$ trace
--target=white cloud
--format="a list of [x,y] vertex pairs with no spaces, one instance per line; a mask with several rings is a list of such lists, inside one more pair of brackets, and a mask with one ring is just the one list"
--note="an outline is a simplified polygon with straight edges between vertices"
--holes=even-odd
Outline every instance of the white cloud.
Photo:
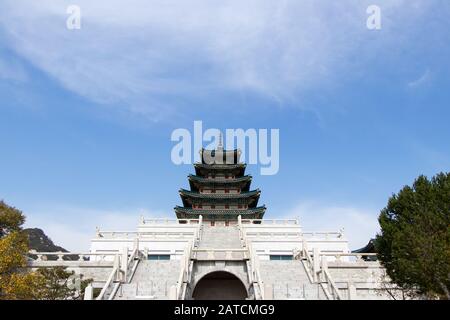
[[412,81],[411,81],[407,84],[409,88],[410,88],[414,89],[423,85],[427,83],[431,80],[431,73],[430,69],[427,68],[422,75],[418,78]]
[[100,230],[109,231],[136,231],[141,216],[148,217],[166,217],[169,215],[160,212],[150,211],[146,209],[134,209],[119,211],[72,207],[55,205],[38,208],[30,209],[25,211],[27,217],[25,227],[30,228],[40,228],[50,237],[55,244],[65,248],[70,251],[87,252],[90,247],[90,240],[94,237],[97,226]]
[[305,200],[300,202],[300,204],[288,212],[288,217],[299,217],[302,227],[304,231],[338,231],[344,228],[344,233],[349,241],[351,249],[358,249],[366,245],[370,239],[374,237],[379,230],[379,227],[377,219],[378,215],[378,210],[357,207],[350,205],[333,205],[325,204],[315,201],[309,201]]
[[[155,0],[76,0],[82,12],[82,30],[66,30],[66,7],[74,1],[34,0],[3,0],[0,6],[0,20],[6,35],[7,45],[33,64],[55,78],[67,89],[100,103],[121,105],[136,113],[162,116],[173,111],[164,99],[211,95],[229,90],[246,90],[280,101],[295,99],[297,92],[343,80],[357,64],[364,64],[369,55],[378,55],[377,50],[371,51],[370,31],[365,28],[367,16],[366,9],[371,1],[299,1],[295,0],[273,1],[251,0],[247,1]],[[383,20],[382,42],[390,42],[389,26],[393,24],[402,25],[402,21],[409,21],[417,15],[425,14],[431,5],[431,0],[380,0],[376,3],[382,8]]]

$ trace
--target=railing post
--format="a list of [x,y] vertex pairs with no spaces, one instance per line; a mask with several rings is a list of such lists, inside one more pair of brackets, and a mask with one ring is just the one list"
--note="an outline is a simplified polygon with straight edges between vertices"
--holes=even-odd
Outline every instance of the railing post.
[[327,258],[326,256],[322,256],[321,259],[321,271],[322,281],[326,281],[326,278],[325,273],[328,272],[328,263]]
[[123,281],[125,282],[127,278],[127,272],[128,254],[128,247],[123,247],[122,250],[122,255],[120,263],[120,267],[123,277]]
[[117,271],[116,273],[115,280],[116,281],[120,280],[119,275],[120,277],[120,272],[118,272],[120,269],[120,259],[119,254],[116,254],[114,258],[114,260],[113,269]]
[[177,290],[177,286],[173,285],[169,288],[169,300],[176,300],[178,299],[177,294],[178,296]]
[[265,284],[264,287],[264,294],[262,298],[265,300],[273,300],[273,286],[269,284]]
[[[307,241],[304,239],[303,238],[302,245],[302,252],[306,254],[307,255],[309,254],[308,251]],[[302,258],[307,258],[306,256]]]
[[313,249],[313,277],[315,282],[319,281],[318,280],[318,273],[320,270],[320,251],[317,247]]
[[93,300],[93,288],[91,284],[90,284],[85,288],[84,295],[84,300]]
[[348,287],[348,299],[351,300],[356,300],[357,296],[356,292],[356,288],[353,282],[351,281],[349,281],[347,285]]
[[134,241],[133,250],[133,251],[136,250],[138,251],[139,249],[139,234],[138,234]]

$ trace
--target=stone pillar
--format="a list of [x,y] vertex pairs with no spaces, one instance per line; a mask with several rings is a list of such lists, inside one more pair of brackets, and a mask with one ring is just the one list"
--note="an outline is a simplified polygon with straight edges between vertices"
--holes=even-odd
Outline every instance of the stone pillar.
[[[307,253],[308,255],[308,251],[307,251],[308,249],[307,242],[304,238],[302,241],[302,252],[305,250]],[[302,257],[305,258],[307,257]]]
[[133,249],[135,249],[139,250],[139,236],[138,234],[134,241]]
[[357,294],[356,287],[352,281],[349,281],[347,285],[348,287],[348,299],[351,300],[357,300]]
[[265,284],[264,287],[264,300],[273,300],[273,286],[270,284]]
[[93,300],[93,288],[91,284],[90,284],[85,288],[84,295],[84,300]]
[[175,285],[171,285],[173,286],[170,286],[169,291],[169,300],[177,300],[177,287]]
[[[114,264],[113,268],[117,270],[118,271],[120,271],[120,258],[119,254],[116,254],[114,258]],[[120,281],[120,272],[117,272],[115,277],[115,281]]]
[[128,247],[123,247],[122,250],[120,268],[123,275],[123,281],[125,282],[127,278],[127,271],[128,253]]
[[320,252],[319,248],[314,248],[313,251],[313,277],[315,282],[319,281],[318,280],[318,273],[320,270]]
[[321,261],[321,267],[322,281],[326,281],[325,280],[324,272],[328,271],[328,261],[326,256],[322,256]]

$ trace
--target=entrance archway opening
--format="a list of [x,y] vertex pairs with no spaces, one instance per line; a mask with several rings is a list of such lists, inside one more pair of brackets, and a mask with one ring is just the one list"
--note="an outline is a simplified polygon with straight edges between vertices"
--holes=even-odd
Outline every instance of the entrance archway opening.
[[239,278],[228,272],[218,271],[208,274],[200,279],[194,289],[192,296],[193,300],[245,300],[247,297],[247,292],[245,286]]

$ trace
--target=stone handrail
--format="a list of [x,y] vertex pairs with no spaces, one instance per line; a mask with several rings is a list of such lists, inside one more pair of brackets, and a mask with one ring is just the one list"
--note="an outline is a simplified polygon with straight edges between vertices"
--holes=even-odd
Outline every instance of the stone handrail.
[[[301,254],[295,254],[294,252],[294,257],[297,258],[301,256],[305,261],[304,265],[311,282],[320,283],[320,284],[328,299],[342,300],[342,297],[328,270],[327,265],[327,260],[326,258],[328,254],[320,252],[317,248],[313,250],[313,254],[312,257],[308,248],[305,240],[303,243]],[[342,255],[350,255],[346,254],[342,253]]]
[[264,287],[264,283],[262,280],[259,269],[259,262],[258,258],[252,248],[251,244],[247,238],[246,232],[243,228],[241,215],[238,218],[238,224],[239,236],[242,242],[243,247],[248,250],[249,258],[247,265],[249,268],[249,282],[253,285],[253,289],[255,294],[255,299],[257,300],[262,299],[263,301],[265,296]]
[[[183,225],[188,224],[196,224],[200,223],[200,219],[174,219],[156,218],[153,218],[149,219],[143,219],[141,220],[141,224],[175,224],[175,225],[179,224]],[[184,223],[179,223],[182,222]]]
[[300,255],[305,261],[304,265],[308,277],[311,282],[315,282],[314,269],[314,263],[306,245],[306,242],[303,242],[303,247],[300,254],[296,256],[294,253],[294,259],[298,258]]
[[342,262],[341,258],[344,257],[354,258],[354,260],[344,262],[355,262],[357,263],[360,262],[365,263],[364,257],[377,257],[377,253],[322,253],[319,255],[329,257],[333,257],[335,258],[334,262]]
[[117,276],[118,271],[118,267],[114,267],[107,280],[99,295],[96,299],[97,300],[105,300],[107,292],[110,289],[112,289],[115,280]]
[[114,290],[115,282],[119,279],[120,275],[120,259],[118,253],[115,257],[113,269],[108,278],[99,295],[96,299],[97,300],[104,300],[109,299],[108,295],[107,295],[109,290],[116,291]]
[[302,235],[302,233],[298,232],[268,232],[252,231],[248,231],[247,233],[246,231],[247,238],[248,236],[252,237],[256,236],[257,237],[261,236],[264,237],[301,237]]
[[301,233],[303,237],[309,237],[307,236],[314,237],[319,236],[324,237],[327,239],[331,237],[340,238],[342,238],[344,234],[342,233],[344,232],[328,231],[322,231],[318,232],[314,231],[310,232],[309,231],[305,231]]
[[189,269],[190,257],[192,248],[190,244],[186,247],[183,257],[181,259],[180,263],[181,265],[179,277],[177,282],[176,293],[176,299],[179,300],[184,300],[185,290],[185,285],[189,278]]
[[328,290],[324,290],[327,294],[327,291],[331,294],[334,300],[342,300],[342,296],[340,294],[339,290],[333,280],[327,269],[322,269],[321,272],[324,278],[326,285],[327,283],[327,288]]
[[[69,252],[39,252],[33,250],[29,251],[29,255],[34,255],[38,257],[33,261],[48,261],[48,257],[56,256],[58,261],[107,261],[106,257],[114,257],[119,251],[109,252],[91,252],[87,253]],[[64,260],[64,257],[70,258],[71,257],[75,257],[78,256],[78,260],[68,259]],[[97,260],[91,260],[91,257],[99,257],[101,260],[95,259]]]
[[264,300],[265,296],[264,287],[264,283],[260,274],[259,266],[259,262],[258,258],[255,254],[252,249],[251,244],[248,243],[247,245],[249,249],[250,253],[250,260],[251,272],[253,280],[253,281],[257,283],[257,287],[259,288],[259,296],[260,297],[256,296],[256,299],[260,298],[260,299]]
[[191,277],[191,258],[193,250],[198,247],[201,238],[202,222],[202,216],[200,215],[198,222],[198,226],[195,231],[193,241],[186,248],[183,256],[180,262],[181,264],[179,277],[176,288],[175,292],[177,300],[184,300],[186,295],[187,287]]
[[132,239],[139,238],[154,237],[161,236],[179,238],[177,237],[184,236],[182,237],[192,236],[192,232],[180,231],[164,231],[142,232],[128,232],[122,231],[124,232],[118,231],[97,231],[97,238],[114,239]]
[[[219,248],[221,249],[213,248],[204,248],[200,249],[196,248],[192,250],[192,258],[198,260],[208,261],[209,260],[213,261],[218,260],[245,260],[249,259],[248,249],[231,249]],[[206,257],[202,257],[201,253],[206,253]],[[238,252],[239,256],[232,256]]]
[[126,277],[125,282],[130,283],[131,281],[138,264],[139,264],[139,257],[141,253],[140,254],[138,243],[138,241],[133,251],[128,259],[126,267],[127,272],[126,273]]

